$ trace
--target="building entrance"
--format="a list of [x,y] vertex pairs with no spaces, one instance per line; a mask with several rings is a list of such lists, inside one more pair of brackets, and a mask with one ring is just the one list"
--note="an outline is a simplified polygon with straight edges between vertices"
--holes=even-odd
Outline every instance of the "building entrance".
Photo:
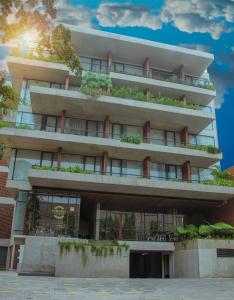
[[153,252],[135,251],[130,253],[130,278],[162,278],[162,256],[161,252]]

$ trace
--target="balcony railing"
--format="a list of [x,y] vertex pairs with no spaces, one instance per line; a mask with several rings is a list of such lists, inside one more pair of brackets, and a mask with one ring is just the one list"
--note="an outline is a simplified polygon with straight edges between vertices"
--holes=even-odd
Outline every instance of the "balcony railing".
[[[17,118],[15,122],[6,122],[6,127],[11,127],[15,128],[33,130],[37,130],[51,132],[61,132],[60,123],[60,116],[52,116],[40,114],[31,113],[27,112],[17,112]],[[126,130],[123,134],[119,134],[112,132],[105,132],[102,130],[86,129],[79,128],[79,121],[84,121],[85,122],[89,120],[84,120],[73,118],[65,118],[64,134],[70,134],[82,136],[86,136],[104,138],[118,140],[125,142],[122,139],[123,136],[135,136]],[[193,143],[189,143],[187,146],[175,139],[159,138],[146,138],[142,135],[135,135],[140,139],[141,143],[143,143],[173,147],[178,147],[183,148],[191,146],[209,146],[207,145],[215,146],[215,144],[211,145],[209,140],[209,144],[201,143],[203,144]],[[205,141],[208,137],[204,135],[197,135],[195,137]],[[66,122],[68,122],[70,121],[75,125],[71,126],[66,125]],[[96,123],[98,121],[92,121]],[[98,122],[98,123],[102,124],[102,122]]]

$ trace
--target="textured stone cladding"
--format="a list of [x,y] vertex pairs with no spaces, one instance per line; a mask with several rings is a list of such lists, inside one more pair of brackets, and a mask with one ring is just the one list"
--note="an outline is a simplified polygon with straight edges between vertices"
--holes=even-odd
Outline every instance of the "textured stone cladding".
[[[9,204],[1,204],[1,201],[0,203],[0,239],[9,239],[11,235],[11,229],[13,216],[14,206]],[[6,188],[6,183],[8,174],[3,172],[0,172],[0,197],[10,197],[10,195],[8,192]],[[7,166],[6,162],[2,160],[0,160],[0,166]]]

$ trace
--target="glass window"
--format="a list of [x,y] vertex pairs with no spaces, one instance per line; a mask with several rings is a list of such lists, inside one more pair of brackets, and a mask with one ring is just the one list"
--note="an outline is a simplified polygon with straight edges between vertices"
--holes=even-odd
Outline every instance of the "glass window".
[[215,144],[214,137],[199,135],[197,137],[197,144],[200,145],[206,145],[204,146],[210,145],[214,146]]
[[42,158],[41,165],[44,166],[51,166],[49,167],[53,166],[53,153],[47,152],[43,152],[42,154]]
[[51,132],[55,132],[56,130],[56,124],[57,126],[56,121],[56,117],[47,116],[49,117],[47,117],[46,126],[46,131]]
[[177,178],[178,180],[182,180],[182,167],[178,166],[177,167]]
[[180,133],[176,132],[175,134],[176,146],[181,146],[181,137]]
[[166,177],[166,173],[165,164],[156,163],[152,163],[151,168],[151,176],[159,179],[165,179]]
[[103,137],[103,122],[99,121],[98,124],[98,131],[97,136],[99,137]]
[[137,176],[141,176],[142,174],[142,163],[137,161],[124,160],[123,163],[123,168],[122,170],[123,174],[128,175]]
[[84,69],[84,70],[89,71],[91,71],[91,58],[81,57],[80,56],[80,61]]
[[118,73],[124,73],[124,65],[120,63],[114,63],[114,71]]
[[118,159],[111,159],[111,175],[113,175],[120,176],[122,171],[121,170],[122,165],[122,161]]
[[113,124],[112,127],[112,138],[115,139],[119,139],[121,137],[122,133],[122,126],[119,124]]
[[27,214],[29,222],[29,233],[32,234],[48,236],[63,236],[78,237],[79,227],[80,197],[75,197],[60,195],[33,194],[30,194],[28,202],[30,209]]
[[176,166],[172,165],[168,165],[167,168],[168,170],[167,175],[168,179],[176,179],[177,175],[176,177]]
[[63,154],[62,156],[61,167],[67,168],[70,167],[74,167],[78,166],[79,168],[83,169],[84,164],[84,160],[83,156],[79,155]]
[[191,170],[191,177],[192,181],[197,182],[199,182],[199,169],[195,167],[192,167]]
[[16,156],[16,160],[15,165],[13,177],[14,180],[27,180],[28,178],[28,173],[30,169],[31,169],[33,165],[40,165],[40,162],[41,154],[39,151],[25,150],[17,150]]
[[138,126],[123,125],[125,126],[123,126],[124,130],[124,134],[135,136],[139,136],[142,137],[143,135],[143,128]]
[[81,135],[85,135],[86,129],[86,124],[85,120],[69,118],[65,118],[65,124],[64,133],[67,133]]
[[174,132],[166,131],[166,142],[168,146],[175,146],[175,134]]
[[97,59],[92,59],[92,72],[97,72],[97,73],[101,72],[101,60]]
[[165,145],[165,132],[163,130],[153,129],[151,131],[152,139],[152,143],[154,144],[161,145]]
[[189,144],[194,145],[198,144],[197,143],[196,139],[196,135],[190,134],[189,135]]
[[212,171],[211,169],[207,169],[199,168],[199,172],[200,178],[201,181],[205,180],[209,179],[207,180],[213,179]]
[[87,171],[95,172],[95,157],[87,156],[85,158],[85,162],[84,169]]
[[87,136],[91,136],[93,137],[97,136],[97,122],[95,121],[87,121]]

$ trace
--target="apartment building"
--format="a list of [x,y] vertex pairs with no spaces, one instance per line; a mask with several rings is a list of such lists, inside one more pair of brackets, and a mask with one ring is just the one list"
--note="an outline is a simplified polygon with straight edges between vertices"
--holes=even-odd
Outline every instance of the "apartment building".
[[[54,258],[49,259],[52,247],[48,252],[48,262],[38,269],[39,249],[53,246],[54,240],[64,237],[97,241],[112,240],[124,241],[129,244],[129,277],[173,277],[173,253],[175,249],[172,231],[177,225],[198,224],[213,220],[213,213],[225,205],[233,196],[234,188],[203,184],[204,180],[212,179],[211,168],[222,159],[222,153],[210,153],[200,146],[218,147],[214,107],[213,102],[216,94],[205,71],[213,60],[213,54],[95,30],[69,26],[72,33],[72,38],[83,66],[83,77],[87,72],[102,73],[109,75],[115,88],[128,87],[178,100],[184,103],[184,107],[178,107],[170,103],[166,104],[154,103],[105,95],[98,97],[92,97],[80,91],[81,79],[76,77],[65,65],[19,57],[9,56],[8,63],[14,89],[19,92],[24,100],[17,113],[9,119],[15,125],[11,128],[0,128],[0,134],[8,148],[7,155],[9,166],[7,188],[15,198],[16,203],[11,250],[11,267],[13,267],[16,249],[21,245],[21,262],[28,257],[29,261],[25,272],[42,272],[54,274]],[[122,135],[140,137],[142,141],[138,144],[123,142]],[[69,168],[78,167],[82,172],[69,172]]]

